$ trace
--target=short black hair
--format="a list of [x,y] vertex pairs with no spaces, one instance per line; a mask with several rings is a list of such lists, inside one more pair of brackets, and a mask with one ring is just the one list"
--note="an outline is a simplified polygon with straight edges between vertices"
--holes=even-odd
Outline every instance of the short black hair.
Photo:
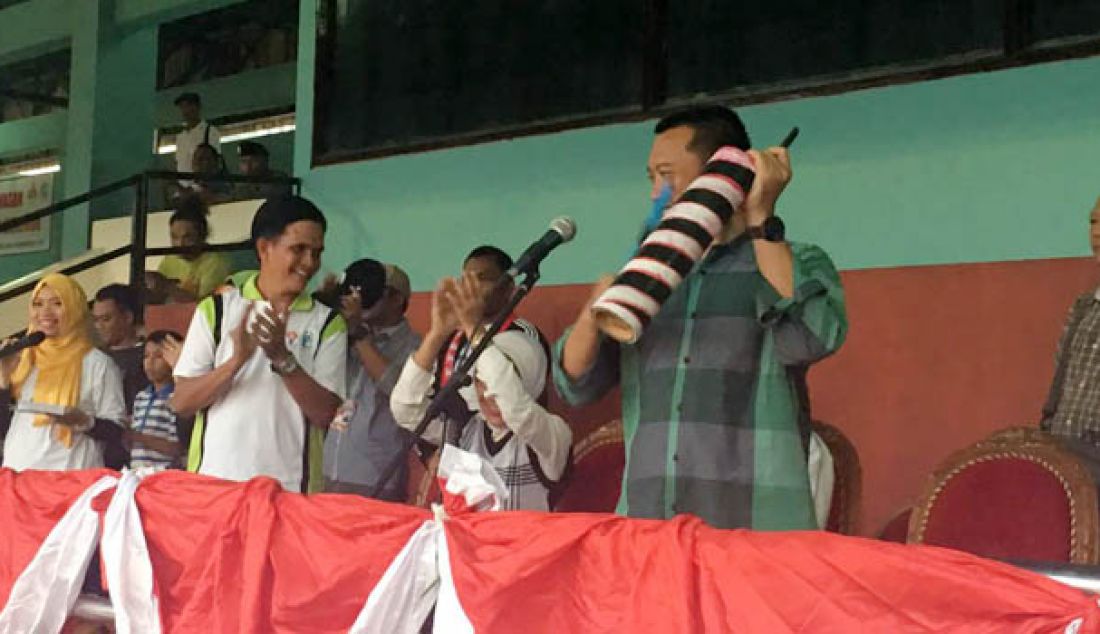
[[473,259],[487,258],[492,260],[502,273],[506,272],[513,266],[513,260],[506,252],[494,246],[488,245],[483,245],[475,248],[467,255],[463,262],[467,262]]
[[180,199],[176,209],[170,217],[169,225],[179,221],[182,222],[189,222],[195,224],[198,228],[202,241],[205,242],[209,236],[210,232],[208,218],[209,210],[206,204],[198,196],[186,196]]
[[216,160],[217,166],[217,170],[220,174],[228,171],[228,169],[224,157],[217,147],[207,142],[199,143],[195,148],[195,152],[201,149],[207,149],[212,152]]
[[271,239],[279,237],[291,223],[304,221],[315,222],[321,225],[323,231],[327,231],[327,222],[322,212],[310,201],[302,197],[293,195],[283,195],[267,199],[256,212],[251,225],[251,239],[254,247],[259,239]]
[[177,332],[170,330],[157,330],[146,336],[146,341],[151,343],[160,344],[162,343],[170,337],[180,341],[184,338]]
[[191,103],[197,106],[201,106],[202,104],[200,95],[193,92],[185,92],[176,97],[173,103],[177,106],[181,105],[183,103]]
[[141,313],[141,303],[139,294],[131,285],[117,284],[110,284],[99,289],[95,296],[94,300],[98,302],[107,301],[112,301],[121,309],[129,313],[136,318]]
[[242,141],[238,146],[239,156],[243,157],[248,156],[261,156],[265,158],[269,158],[269,153],[265,146],[259,143],[251,141]]
[[218,148],[208,142],[204,142],[199,144],[195,147],[195,151],[202,149],[207,149],[211,151],[216,157],[221,157],[221,153]]
[[733,146],[746,151],[751,147],[751,142],[743,122],[733,110],[725,106],[711,105],[691,107],[669,114],[658,121],[654,133],[660,134],[673,128],[684,126],[691,128],[694,132],[692,140],[687,144],[687,149],[706,161],[722,146]]

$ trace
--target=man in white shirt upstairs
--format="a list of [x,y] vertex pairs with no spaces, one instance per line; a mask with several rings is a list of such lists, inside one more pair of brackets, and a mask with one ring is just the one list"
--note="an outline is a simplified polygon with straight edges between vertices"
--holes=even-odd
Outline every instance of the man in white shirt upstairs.
[[187,92],[178,96],[174,102],[180,112],[185,128],[176,135],[176,171],[187,173],[194,172],[192,161],[196,148],[205,143],[210,145],[220,150],[220,131],[203,119],[201,98],[197,93]]

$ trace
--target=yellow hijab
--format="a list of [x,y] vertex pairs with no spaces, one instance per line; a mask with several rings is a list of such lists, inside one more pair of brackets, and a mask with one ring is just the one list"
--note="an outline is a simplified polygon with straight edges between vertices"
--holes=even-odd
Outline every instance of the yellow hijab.
[[[60,296],[63,308],[59,334],[45,339],[41,344],[23,351],[12,377],[13,394],[18,397],[25,382],[34,369],[38,369],[32,401],[70,407],[78,405],[80,392],[83,358],[93,346],[88,326],[89,313],[86,296],[82,288],[72,278],[59,274],[49,274],[38,283],[32,294],[32,304],[39,296],[42,289],[48,287]],[[57,439],[68,448],[73,444],[72,431],[69,427],[57,425]],[[51,425],[51,417],[39,414],[34,418],[34,426]],[[26,332],[35,332],[33,319]]]

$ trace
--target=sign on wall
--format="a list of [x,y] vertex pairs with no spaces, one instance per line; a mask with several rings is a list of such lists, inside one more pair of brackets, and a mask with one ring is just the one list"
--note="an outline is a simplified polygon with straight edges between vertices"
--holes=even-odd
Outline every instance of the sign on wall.
[[[0,180],[0,221],[8,220],[32,212],[53,202],[53,174],[42,175]],[[50,219],[47,217],[27,223],[8,231],[0,233],[0,255],[44,250],[49,248],[49,227]]]

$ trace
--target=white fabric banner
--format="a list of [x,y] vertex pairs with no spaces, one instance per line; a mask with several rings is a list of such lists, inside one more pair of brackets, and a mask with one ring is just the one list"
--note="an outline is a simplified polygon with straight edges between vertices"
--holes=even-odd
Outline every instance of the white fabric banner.
[[[442,505],[433,505],[435,518],[424,523],[411,537],[372,591],[349,632],[353,634],[393,633],[402,634],[418,634],[432,606],[436,606],[433,629],[436,634],[473,634],[473,627],[460,605],[451,572],[445,530],[446,516]],[[506,488],[493,467],[477,455],[446,444],[441,457],[438,472],[445,495],[463,499],[464,512],[499,510],[507,498]]]
[[428,520],[416,531],[387,569],[381,580],[371,592],[364,607],[349,630],[349,634],[417,634],[436,601],[439,579],[437,561],[437,535],[442,534],[442,524],[437,520]]
[[118,487],[105,513],[101,549],[101,554],[118,634],[159,634],[161,630],[158,602],[154,593],[153,571],[139,512],[136,504],[135,493],[143,477],[153,471],[143,469],[138,471],[124,470]]

